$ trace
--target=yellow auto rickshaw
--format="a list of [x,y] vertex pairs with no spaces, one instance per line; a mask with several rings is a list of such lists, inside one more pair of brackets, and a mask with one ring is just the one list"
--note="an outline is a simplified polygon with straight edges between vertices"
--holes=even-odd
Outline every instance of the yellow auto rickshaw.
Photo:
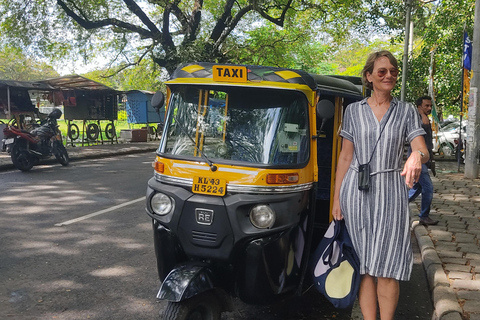
[[308,273],[308,258],[319,242],[331,219],[330,210],[333,195],[334,173],[340,146],[338,133],[344,109],[350,103],[363,98],[360,78],[313,75],[303,71],[259,66],[204,63],[192,63],[178,67],[167,83],[167,93],[157,92],[152,99],[152,107],[161,108],[165,102],[166,110],[165,124],[154,164],[154,175],[148,182],[146,210],[152,220],[155,249],[159,277],[162,283],[156,298],[169,301],[163,319],[220,319],[221,312],[231,308],[231,297],[235,296],[247,303],[268,303],[282,294],[301,294],[303,287],[312,281]]

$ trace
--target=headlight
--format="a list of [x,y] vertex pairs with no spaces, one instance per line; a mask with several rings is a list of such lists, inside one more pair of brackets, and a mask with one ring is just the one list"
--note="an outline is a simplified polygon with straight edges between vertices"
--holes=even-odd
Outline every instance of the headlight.
[[168,196],[162,193],[157,193],[151,198],[150,203],[151,207],[155,214],[162,215],[162,216],[167,214],[172,210],[173,206],[173,200]]
[[257,205],[251,209],[249,215],[251,223],[257,228],[263,229],[272,227],[275,221],[276,215],[273,209],[266,205]]

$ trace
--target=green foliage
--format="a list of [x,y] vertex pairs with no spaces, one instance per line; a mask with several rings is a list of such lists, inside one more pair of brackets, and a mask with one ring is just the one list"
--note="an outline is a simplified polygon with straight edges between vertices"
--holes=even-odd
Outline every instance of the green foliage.
[[0,48],[0,79],[8,80],[29,81],[58,77],[58,73],[50,66],[45,63],[26,56],[21,49],[8,46]]
[[475,0],[443,0],[425,4],[416,8],[413,14],[415,27],[414,31],[416,41],[413,55],[409,62],[407,86],[407,100],[412,101],[419,96],[428,93],[428,86],[430,77],[429,70],[432,66],[434,72],[433,77],[434,81],[435,97],[439,115],[445,117],[450,114],[459,115],[460,105],[462,73],[463,33],[465,28],[472,38]]
[[[369,0],[271,0],[267,1],[241,0],[174,1],[120,0],[34,0],[26,2],[22,0],[0,0],[0,31],[5,40],[41,54],[52,59],[77,59],[81,57],[85,62],[100,57],[111,61],[112,69],[120,69],[137,66],[144,60],[149,60],[171,72],[178,64],[189,61],[214,61],[219,62],[232,61],[253,62],[290,67],[304,68],[310,71],[332,72],[332,65],[330,55],[341,44],[351,37],[366,37],[371,30],[386,32],[396,28],[379,22],[379,18],[397,13],[392,9],[386,10],[382,7],[383,2],[373,3]],[[400,0],[390,0],[386,3],[394,9]]]

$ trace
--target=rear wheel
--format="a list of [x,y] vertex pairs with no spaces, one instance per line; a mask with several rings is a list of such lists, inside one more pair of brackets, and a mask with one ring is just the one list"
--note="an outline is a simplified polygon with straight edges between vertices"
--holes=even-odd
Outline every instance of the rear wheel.
[[162,319],[167,320],[220,320],[222,311],[220,302],[213,292],[204,292],[189,299],[178,302],[168,302],[167,308],[164,311]]
[[69,158],[68,153],[65,147],[61,143],[57,141],[54,146],[54,154],[56,158],[59,162],[61,164],[66,167],[69,163]]
[[12,148],[11,153],[11,157],[13,165],[18,169],[22,171],[28,171],[34,166],[35,162],[35,158],[31,156],[27,150],[22,146],[15,144]]

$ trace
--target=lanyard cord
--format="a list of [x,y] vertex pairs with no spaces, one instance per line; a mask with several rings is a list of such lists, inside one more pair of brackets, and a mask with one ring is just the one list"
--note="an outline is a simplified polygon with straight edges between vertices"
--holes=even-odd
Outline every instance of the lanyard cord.
[[[363,165],[365,165],[370,163],[376,150],[376,148],[383,132],[388,122],[390,117],[393,112],[393,110],[389,113],[384,125],[381,130],[378,138],[376,142],[370,158],[368,162]],[[360,163],[358,155],[357,156],[356,145],[354,149],[354,150],[358,163]],[[390,107],[388,111],[387,109],[387,114],[389,110],[390,112]],[[393,106],[392,107],[393,109]]]

